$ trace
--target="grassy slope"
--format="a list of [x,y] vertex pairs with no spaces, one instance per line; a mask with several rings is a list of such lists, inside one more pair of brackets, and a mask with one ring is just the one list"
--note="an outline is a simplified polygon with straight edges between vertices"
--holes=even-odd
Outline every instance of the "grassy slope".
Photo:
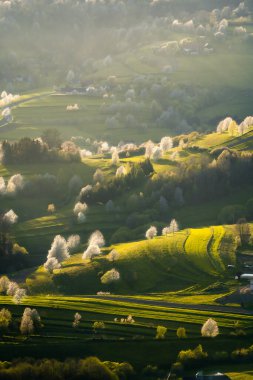
[[[7,181],[12,174],[21,173],[27,181],[35,175],[49,173],[55,175],[63,188],[62,197],[56,199],[48,196],[42,193],[32,197],[31,196],[3,197],[0,200],[0,208],[6,211],[12,208],[16,212],[19,217],[19,222],[12,231],[19,243],[27,247],[32,255],[45,257],[45,253],[48,249],[55,234],[59,233],[67,236],[74,232],[78,232],[81,236],[83,242],[94,229],[102,229],[106,236],[108,230],[110,237],[117,226],[117,222],[113,216],[105,212],[104,206],[97,205],[89,209],[87,217],[87,223],[80,225],[76,224],[76,219],[73,214],[73,208],[76,201],[74,196],[69,196],[68,191],[68,183],[73,175],[78,175],[83,182],[84,186],[93,182],[92,177],[97,168],[101,168],[105,175],[109,178],[113,175],[116,169],[110,166],[108,160],[100,158],[85,160],[81,163],[56,163],[20,165],[0,166],[0,174]],[[52,215],[47,214],[47,207],[50,202],[56,204],[56,212]]]
[[[75,231],[81,235],[83,243],[91,232],[96,229],[101,229],[108,241],[117,228],[124,226],[127,215],[124,210],[125,204],[128,199],[128,194],[125,194],[116,201],[119,206],[123,205],[122,212],[111,214],[106,213],[103,204],[90,207],[87,218],[87,223],[83,225],[77,225],[72,211],[75,201],[74,197],[67,196],[68,182],[72,175],[77,174],[83,181],[83,186],[92,183],[92,177],[97,167],[103,170],[106,179],[112,177],[117,170],[111,166],[110,160],[97,156],[80,163],[64,164],[60,163],[48,164],[0,166],[0,175],[7,179],[12,175],[19,172],[24,175],[26,180],[39,173],[42,174],[49,173],[57,176],[64,190],[62,199],[53,199],[43,194],[34,197],[18,196],[14,198],[0,198],[0,207],[6,211],[12,208],[19,216],[19,222],[13,231],[18,242],[26,247],[32,254],[37,256],[39,260],[43,260],[54,236],[59,233],[67,236]],[[199,227],[217,224],[217,217],[223,207],[230,204],[245,204],[252,194],[252,186],[239,189],[234,189],[224,197],[212,201],[205,204],[185,206],[175,211],[173,216],[177,218],[183,227]],[[194,144],[210,149],[214,146],[223,145],[225,140],[233,141],[226,135],[215,134],[206,135],[197,140]],[[170,161],[170,152],[165,155],[163,159],[154,164],[154,168],[157,173],[178,170],[178,165],[177,161]],[[179,150],[179,156],[178,161],[189,161],[199,157],[201,153],[192,153],[186,150]],[[137,162],[144,159],[143,155],[120,160],[125,166],[128,162]],[[48,203],[56,203],[56,212],[53,216],[47,214],[47,207]],[[133,189],[133,194],[143,190],[139,189]]]
[[203,135],[195,142],[192,144],[202,148],[211,149],[224,146],[240,151],[253,151],[253,131],[252,126],[248,132],[241,136],[231,136],[227,133],[220,134],[215,132],[210,134]]
[[[117,245],[113,247],[119,252],[119,259],[113,264],[103,255],[92,260],[82,260],[81,254],[73,256],[63,264],[62,269],[56,271],[52,277],[47,274],[44,269],[40,268],[27,279],[27,285],[32,292],[47,292],[54,289],[72,294],[93,293],[102,290],[109,290],[116,293],[144,293],[158,291],[168,291],[182,289],[197,283],[201,286],[205,286],[224,277],[225,264],[235,262],[235,246],[233,238],[222,226],[195,230],[186,230],[163,237],[159,237],[152,240]],[[100,283],[101,274],[114,267],[122,274],[119,283],[105,286]],[[226,238],[226,245],[221,245]]]

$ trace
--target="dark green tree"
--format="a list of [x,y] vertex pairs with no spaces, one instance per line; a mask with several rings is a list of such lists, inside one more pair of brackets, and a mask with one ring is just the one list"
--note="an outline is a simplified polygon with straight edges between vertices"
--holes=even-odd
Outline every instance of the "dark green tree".
[[55,148],[59,148],[61,146],[62,140],[60,132],[56,129],[52,128],[53,129],[46,129],[43,133],[41,137],[43,141],[44,142],[48,145],[49,149]]

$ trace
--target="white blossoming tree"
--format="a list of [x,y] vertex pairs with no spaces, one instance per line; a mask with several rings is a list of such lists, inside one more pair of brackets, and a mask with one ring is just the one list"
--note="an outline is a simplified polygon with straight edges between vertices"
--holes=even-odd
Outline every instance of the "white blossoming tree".
[[4,214],[3,218],[3,222],[7,225],[10,226],[16,224],[18,220],[18,217],[16,213],[11,209],[12,210],[10,210]]
[[92,245],[89,245],[87,249],[84,252],[82,258],[85,259],[91,259],[95,256],[97,256],[101,254],[101,251],[99,246],[95,244],[90,244]]
[[119,163],[119,155],[116,149],[112,152],[112,160],[111,158],[112,165],[118,165]]
[[157,228],[155,226],[151,226],[146,232],[146,235],[145,235],[148,240],[150,240],[154,238],[156,235],[157,237]]
[[44,264],[44,268],[50,273],[54,273],[52,272],[56,269],[60,269],[61,267],[61,265],[55,257],[50,257],[52,258],[48,258],[46,262]]
[[47,258],[49,259],[54,257],[55,258],[56,258],[59,263],[69,258],[69,252],[66,240],[65,239],[65,238],[60,235],[56,235],[51,246],[50,251],[49,249]]
[[201,335],[204,337],[215,337],[219,334],[219,330],[217,322],[214,319],[210,318],[203,324],[203,325],[201,329]]
[[166,136],[162,138],[160,143],[160,147],[163,153],[164,153],[170,149],[173,148],[173,141],[171,137],[167,136]]
[[174,219],[172,219],[170,223],[170,232],[173,233],[177,232],[179,229],[179,227],[177,221]]
[[77,234],[72,234],[74,235],[70,235],[67,240],[67,246],[70,252],[72,252],[76,250],[80,245],[80,240],[81,242],[80,236]]
[[74,318],[74,322],[73,320],[72,326],[75,328],[79,327],[79,325],[81,321],[82,318],[80,314],[77,312],[76,314],[75,312]]
[[89,245],[96,245],[100,247],[100,248],[104,246],[105,244],[105,240],[103,234],[98,230],[96,230],[96,231],[92,233],[89,239],[88,244]]
[[76,216],[77,215],[81,212],[81,213],[85,214],[88,208],[87,204],[85,203],[77,202],[74,207],[73,212]]

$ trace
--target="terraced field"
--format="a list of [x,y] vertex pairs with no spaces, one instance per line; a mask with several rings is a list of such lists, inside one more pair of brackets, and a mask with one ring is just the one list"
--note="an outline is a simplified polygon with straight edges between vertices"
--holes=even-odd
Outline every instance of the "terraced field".
[[235,138],[228,143],[227,146],[233,149],[239,150],[240,151],[244,151],[244,150],[248,151],[252,151],[253,149],[253,130],[251,130],[247,133],[246,133],[242,136]]
[[[8,297],[0,297],[0,307],[9,307],[17,324],[25,306],[36,307],[41,317],[44,326],[39,333],[28,338],[21,337],[13,333],[4,337],[4,346],[0,344],[0,352],[2,360],[8,360],[14,355],[18,357],[32,356],[36,358],[43,357],[46,351],[48,357],[62,359],[68,356],[84,357],[95,354],[105,360],[123,361],[127,358],[138,370],[148,364],[155,364],[167,368],[170,362],[174,361],[179,350],[194,347],[200,343],[210,354],[226,344],[230,351],[238,347],[238,345],[247,346],[249,338],[253,335],[252,316],[234,314],[229,312],[212,312],[212,316],[219,323],[221,335],[214,340],[200,338],[200,328],[204,321],[210,316],[210,312],[197,310],[175,308],[138,304],[138,302],[131,302],[115,300],[92,299],[85,297],[48,296],[38,297],[27,297],[22,306],[15,306]],[[168,332],[164,341],[154,340],[157,325],[162,325],[168,327]],[[234,320],[239,320],[240,325],[247,333],[247,337],[234,337],[229,334],[234,331]],[[75,312],[79,312],[83,317],[79,328],[75,330],[72,326],[73,317]],[[186,327],[188,339],[179,340],[176,336],[177,327]],[[92,328],[94,321],[104,321],[105,329],[95,332]],[[119,322],[120,318],[125,318],[130,314],[135,318],[135,324],[123,324]],[[139,349],[137,353],[133,348],[138,343]],[[115,317],[119,321],[114,321]]]
[[[84,294],[95,293],[101,290],[108,290],[118,293],[140,293],[178,290],[197,284],[203,287],[226,276],[226,265],[235,263],[235,247],[233,236],[221,226],[211,228],[184,230],[174,234],[145,241],[115,245],[105,250],[103,255],[92,260],[82,260],[82,254],[74,255],[64,263],[62,269],[55,271],[52,277],[41,267],[27,279],[27,284],[31,292],[47,292],[53,289],[72,294]],[[114,286],[105,286],[100,283],[100,277],[113,266],[121,273],[121,280]],[[105,256],[113,247],[119,253],[119,257],[113,265]]]

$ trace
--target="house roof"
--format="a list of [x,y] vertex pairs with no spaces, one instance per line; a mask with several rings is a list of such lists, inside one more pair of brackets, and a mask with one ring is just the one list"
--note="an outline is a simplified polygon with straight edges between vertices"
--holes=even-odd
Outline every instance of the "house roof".
[[253,274],[243,274],[239,277],[243,279],[253,280]]

